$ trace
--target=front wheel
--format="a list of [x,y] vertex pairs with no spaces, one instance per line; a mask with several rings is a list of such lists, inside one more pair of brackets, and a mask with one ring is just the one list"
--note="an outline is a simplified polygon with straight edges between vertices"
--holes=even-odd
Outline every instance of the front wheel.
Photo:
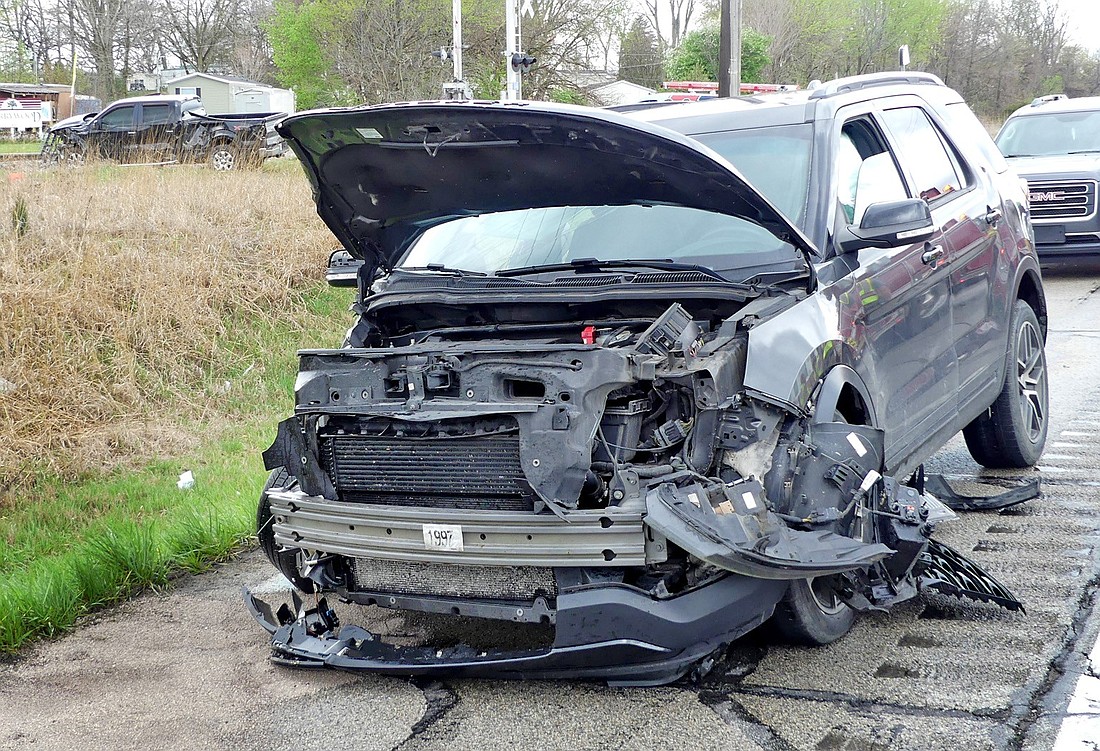
[[786,640],[796,643],[813,646],[830,644],[848,633],[855,621],[856,613],[836,596],[823,577],[792,581],[785,596],[776,607],[773,623]]
[[267,493],[270,489],[278,487],[292,488],[297,486],[297,479],[289,475],[285,467],[271,471],[261,494],[257,510],[257,535],[261,548],[268,559],[293,585],[303,592],[310,593],[315,591],[314,581],[302,576],[298,566],[299,550],[292,548],[282,548],[276,543],[272,526],[274,521]]
[[1048,432],[1048,383],[1043,336],[1035,311],[1025,302],[1018,299],[1013,309],[1004,383],[1001,392],[989,409],[964,428],[963,433],[968,450],[977,462],[989,468],[1022,468],[1036,465],[1042,453]]

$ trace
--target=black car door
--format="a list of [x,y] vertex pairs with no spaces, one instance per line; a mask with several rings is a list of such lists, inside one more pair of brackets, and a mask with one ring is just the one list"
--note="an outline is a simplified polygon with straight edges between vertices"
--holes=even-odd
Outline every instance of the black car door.
[[122,104],[106,110],[95,119],[89,129],[89,134],[99,155],[106,158],[121,161],[127,161],[134,144],[136,108],[134,104]]
[[968,402],[989,384],[1003,357],[1003,323],[990,310],[995,285],[990,272],[998,266],[995,262],[997,232],[994,227],[1000,202],[986,175],[985,180],[967,164],[933,120],[934,115],[924,107],[915,104],[883,110],[883,118],[890,134],[897,142],[903,168],[908,174],[912,188],[926,198],[943,233],[943,257],[940,261],[949,275],[951,288],[952,326],[950,337],[955,344],[958,378],[955,409]]
[[[889,248],[867,248],[857,251],[853,272],[833,284],[829,292],[836,297],[842,333],[860,359],[853,365],[870,390],[880,427],[886,431],[886,457],[888,469],[905,462],[927,439],[929,431],[954,410],[957,375],[952,330],[949,277],[942,258],[944,239],[938,230],[930,240]],[[834,130],[836,222],[857,227],[869,204],[917,197],[899,167],[899,155],[887,136],[872,105],[840,109]],[[946,223],[946,216],[933,214],[937,226]]]
[[141,103],[135,139],[135,152],[139,153],[142,162],[155,163],[173,161],[177,158],[176,135],[178,119],[175,115],[175,105],[170,102]]

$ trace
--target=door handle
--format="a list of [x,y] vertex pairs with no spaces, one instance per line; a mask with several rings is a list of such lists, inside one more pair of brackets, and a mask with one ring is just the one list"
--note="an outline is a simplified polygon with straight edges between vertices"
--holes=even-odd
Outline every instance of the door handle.
[[987,224],[992,227],[996,227],[1002,217],[1002,214],[1000,210],[992,207],[987,207],[988,211],[984,218]]
[[927,265],[933,265],[943,257],[944,253],[944,247],[941,245],[936,245],[934,246],[929,243],[925,243],[925,251],[921,257],[922,262]]

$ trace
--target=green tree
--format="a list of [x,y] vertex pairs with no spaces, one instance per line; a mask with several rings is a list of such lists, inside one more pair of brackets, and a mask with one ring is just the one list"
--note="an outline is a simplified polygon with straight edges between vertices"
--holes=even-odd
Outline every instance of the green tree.
[[656,37],[643,17],[638,16],[621,40],[619,56],[619,78],[636,84],[654,89],[661,88],[664,71]]
[[276,77],[279,83],[294,90],[298,109],[308,109],[332,103],[327,82],[329,67],[323,55],[318,33],[318,28],[331,22],[332,5],[315,0],[306,0],[300,4],[290,0],[275,0],[273,15],[265,26],[272,48],[273,61],[276,67]]
[[[697,80],[712,81],[717,80],[719,70],[720,30],[717,25],[710,25],[688,33],[679,46],[670,54],[667,66],[668,75],[671,80]],[[741,80],[745,82],[760,82],[763,70],[770,62],[768,51],[770,38],[748,27],[742,29],[741,42]]]

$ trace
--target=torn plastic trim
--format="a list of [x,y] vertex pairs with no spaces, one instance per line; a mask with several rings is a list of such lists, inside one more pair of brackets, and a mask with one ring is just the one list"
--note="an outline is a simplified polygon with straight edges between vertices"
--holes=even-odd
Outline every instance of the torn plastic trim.
[[675,598],[660,601],[640,592],[619,586],[590,586],[558,594],[553,646],[534,650],[479,650],[462,646],[440,649],[433,647],[396,647],[360,626],[327,627],[317,608],[292,610],[285,605],[277,611],[246,590],[243,597],[251,614],[272,637],[272,659],[279,664],[303,667],[324,667],[396,675],[492,676],[496,677],[598,679],[617,684],[658,685],[677,680],[716,649],[753,630],[769,619],[787,587],[786,582],[730,575]]
[[1008,588],[970,559],[943,543],[930,539],[921,558],[925,568],[920,580],[921,585],[948,595],[991,603],[1011,611],[1025,612],[1023,605]]
[[957,492],[942,475],[930,474],[924,480],[925,489],[949,508],[960,511],[1002,510],[1032,500],[1037,500],[1043,497],[1040,478],[1036,477],[1015,488],[1010,488],[994,495],[972,495]]
[[826,530],[808,531],[791,530],[771,511],[758,515],[738,513],[717,514],[704,494],[697,506],[691,497],[700,495],[697,487],[678,488],[668,482],[648,492],[646,524],[694,556],[721,568],[741,575],[772,580],[789,580],[834,574],[868,566],[893,554],[892,550],[884,545],[863,543]]

